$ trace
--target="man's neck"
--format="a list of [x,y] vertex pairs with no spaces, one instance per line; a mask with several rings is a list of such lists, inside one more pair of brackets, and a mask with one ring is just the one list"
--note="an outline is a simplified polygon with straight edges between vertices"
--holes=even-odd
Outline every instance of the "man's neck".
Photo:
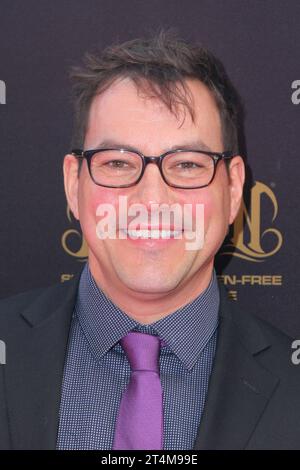
[[171,291],[161,293],[154,293],[136,292],[123,285],[118,278],[111,279],[99,268],[98,264],[90,260],[89,267],[92,275],[97,285],[111,301],[127,314],[131,318],[143,324],[150,324],[163,318],[191,302],[203,292],[209,285],[212,278],[213,268],[213,263],[208,265],[193,276]]

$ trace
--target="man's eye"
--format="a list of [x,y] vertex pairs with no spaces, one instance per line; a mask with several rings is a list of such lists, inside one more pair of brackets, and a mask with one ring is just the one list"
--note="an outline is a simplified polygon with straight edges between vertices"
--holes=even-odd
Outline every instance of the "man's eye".
[[192,168],[192,167],[194,168],[200,166],[198,165],[193,162],[183,162],[179,164],[179,166],[180,164],[182,168]]
[[106,161],[105,166],[106,166],[114,168],[123,168],[129,165],[128,164],[128,163],[124,161],[118,160],[112,160],[107,162]]
[[180,163],[176,164],[176,168],[183,169],[195,169],[202,168],[203,166],[191,161],[187,161],[183,162],[178,162]]

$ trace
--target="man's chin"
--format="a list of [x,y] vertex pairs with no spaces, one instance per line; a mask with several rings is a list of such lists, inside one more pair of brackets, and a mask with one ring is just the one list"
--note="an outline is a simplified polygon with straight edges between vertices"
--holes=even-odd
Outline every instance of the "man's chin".
[[143,295],[149,294],[149,296],[157,294],[157,295],[162,294],[166,294],[169,292],[173,291],[176,287],[178,283],[174,279],[166,278],[164,280],[158,279],[152,281],[146,278],[139,276],[137,272],[135,279],[121,279],[122,283],[129,289],[135,293],[135,294],[139,294]]

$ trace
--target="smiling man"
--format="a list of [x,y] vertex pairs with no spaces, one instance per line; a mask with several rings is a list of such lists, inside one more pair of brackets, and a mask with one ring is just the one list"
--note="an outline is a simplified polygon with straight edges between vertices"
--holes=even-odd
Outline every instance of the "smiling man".
[[[227,302],[225,289],[217,283],[213,260],[240,208],[245,175],[243,159],[238,152],[238,98],[220,62],[209,51],[165,33],[150,40],[136,40],[108,48],[99,55],[86,57],[85,65],[73,70],[75,113],[74,146],[64,161],[64,177],[67,200],[74,215],[80,222],[89,250],[88,262],[78,277],[66,284],[20,295],[1,303],[1,335],[7,346],[7,356],[1,388],[0,423],[0,447],[23,449],[220,449],[299,448],[300,423],[298,374],[290,359],[291,340],[250,313],[239,311],[238,306]],[[102,237],[98,224],[106,211],[118,216],[107,220],[114,230]],[[201,245],[191,248],[188,241],[200,234]],[[144,215],[133,223],[132,216],[138,206]]]
[[[179,168],[183,158],[194,163],[200,161],[209,166],[204,183],[208,183],[213,174],[214,164],[217,168],[213,181],[204,188],[186,189],[169,186],[163,179],[157,165],[149,164],[138,184],[123,188],[111,188],[98,186],[91,178],[86,160],[84,161],[78,179],[78,160],[72,155],[66,156],[64,165],[66,189],[69,205],[75,216],[80,220],[83,232],[89,247],[89,268],[97,284],[123,310],[142,323],[150,323],[163,317],[193,300],[208,287],[212,274],[214,257],[225,237],[229,226],[234,220],[241,200],[244,177],[244,166],[241,156],[235,156],[230,163],[229,175],[223,160],[216,164],[211,156],[190,151],[194,149],[220,154],[224,151],[221,120],[216,102],[208,88],[197,79],[187,79],[185,85],[193,103],[194,119],[187,113],[183,104],[177,104],[177,113],[172,112],[158,97],[152,96],[144,82],[145,90],[143,94],[129,76],[116,78],[106,91],[95,97],[91,105],[84,144],[84,149],[130,149],[148,155],[160,155],[173,149],[163,160],[169,159],[162,169],[177,165],[174,181],[183,186],[197,186],[197,176],[199,172],[192,168]],[[205,242],[201,250],[186,250],[186,237],[165,239],[161,238],[135,238],[123,238],[99,240],[95,231],[97,207],[104,203],[113,205],[118,213],[119,196],[126,196],[128,206],[141,203],[150,211],[152,205],[190,204],[195,212],[196,204],[203,204],[205,217],[204,224]],[[123,165],[132,160],[131,166],[142,164],[142,159],[131,151],[120,153],[109,151],[93,154],[91,168],[96,173],[96,158],[104,160],[107,166],[106,154],[119,162],[119,168],[115,169],[116,180],[120,172],[122,176],[120,183],[126,184],[129,169],[121,171],[120,164],[123,158]],[[186,152],[175,153],[175,149],[190,149]]]

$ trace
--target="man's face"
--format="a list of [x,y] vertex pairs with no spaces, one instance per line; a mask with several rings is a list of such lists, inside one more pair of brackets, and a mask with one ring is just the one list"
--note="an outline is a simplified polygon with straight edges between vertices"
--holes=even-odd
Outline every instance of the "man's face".
[[[124,291],[146,294],[161,295],[179,290],[192,280],[197,280],[199,287],[204,280],[209,280],[215,255],[223,241],[228,229],[228,225],[233,222],[240,204],[244,174],[243,164],[240,157],[233,159],[230,167],[231,179],[227,174],[224,161],[219,162],[214,180],[208,187],[189,190],[169,187],[163,180],[157,166],[153,164],[147,165],[143,178],[137,185],[127,188],[107,188],[96,185],[90,177],[86,161],[84,161],[78,178],[76,159],[68,154],[65,160],[65,184],[69,204],[74,214],[80,221],[83,233],[89,247],[89,264],[95,279],[108,284],[112,283]],[[117,146],[134,148],[146,155],[157,156],[173,148],[191,147],[219,152],[230,149],[223,149],[220,116],[214,100],[208,89],[201,82],[194,80],[186,81],[194,100],[195,121],[182,106],[177,117],[159,100],[140,93],[130,79],[123,79],[114,84],[102,94],[95,97],[91,106],[84,145],[84,149],[92,149],[104,146]],[[187,250],[185,236],[178,239],[158,240],[109,239],[100,240],[96,233],[96,227],[100,217],[96,215],[98,206],[104,203],[112,205],[119,214],[119,196],[127,196],[127,206],[136,203],[143,204],[150,212],[152,204],[190,204],[193,208],[193,217],[196,217],[196,204],[204,204],[204,247],[196,250]]]

